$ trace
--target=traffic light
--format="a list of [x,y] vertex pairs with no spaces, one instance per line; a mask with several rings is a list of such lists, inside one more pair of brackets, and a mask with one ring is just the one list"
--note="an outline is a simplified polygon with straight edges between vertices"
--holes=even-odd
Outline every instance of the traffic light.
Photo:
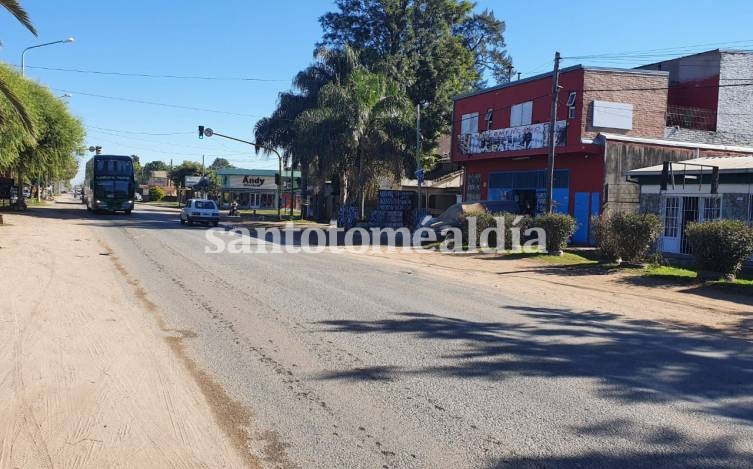
[[205,127],[203,125],[199,125],[198,128],[199,139],[203,139],[204,137],[204,131]]
[[96,146],[95,149],[95,155],[101,155],[102,146]]

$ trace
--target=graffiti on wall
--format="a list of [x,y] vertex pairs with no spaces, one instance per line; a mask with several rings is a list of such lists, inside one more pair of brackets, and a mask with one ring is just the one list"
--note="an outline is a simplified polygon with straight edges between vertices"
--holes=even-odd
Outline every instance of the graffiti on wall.
[[[549,122],[509,128],[489,130],[479,133],[460,134],[458,142],[460,153],[465,155],[495,152],[536,149],[542,149],[548,147],[549,141]],[[564,146],[566,142],[567,128],[567,122],[563,120],[556,122],[555,128],[556,146]]]

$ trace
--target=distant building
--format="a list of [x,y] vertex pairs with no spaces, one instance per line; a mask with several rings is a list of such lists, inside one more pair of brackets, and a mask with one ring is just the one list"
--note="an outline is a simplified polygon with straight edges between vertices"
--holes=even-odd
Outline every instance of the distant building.
[[638,67],[644,70],[665,71],[669,73],[669,83],[666,138],[674,140],[696,141],[700,143],[748,145],[753,144],[753,119],[750,114],[753,107],[753,86],[746,86],[753,83],[753,53],[746,51],[722,50],[718,49]]
[[[300,171],[293,171],[291,180],[291,171],[284,171],[280,181],[280,200],[277,199],[278,193],[277,177],[279,172],[275,170],[247,169],[236,168],[225,168],[216,172],[220,179],[221,193],[220,200],[221,206],[226,207],[234,200],[238,202],[240,208],[249,209],[277,209],[279,203],[282,208],[290,208],[291,200],[295,209],[300,209],[301,199],[300,180],[301,176]],[[291,182],[293,191],[291,199]]]

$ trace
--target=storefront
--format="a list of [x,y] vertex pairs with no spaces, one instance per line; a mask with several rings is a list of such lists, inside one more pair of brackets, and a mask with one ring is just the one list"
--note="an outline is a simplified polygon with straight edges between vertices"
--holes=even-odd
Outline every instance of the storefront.
[[[689,254],[690,250],[685,235],[685,229],[690,222],[724,219],[735,219],[750,223],[753,212],[752,204],[753,170],[753,156],[726,156],[722,157],[705,157],[671,163],[665,173],[663,164],[629,171],[628,176],[640,185],[640,212],[656,213],[662,218],[664,228],[660,241],[661,252]],[[713,175],[715,167],[718,176]]]
[[283,171],[283,176],[280,181],[282,187],[278,187],[278,172],[274,170],[231,168],[225,168],[216,173],[220,177],[221,191],[221,198],[220,203],[222,208],[227,208],[232,201],[236,201],[240,209],[260,210],[277,209],[279,203],[281,207],[289,206],[291,184],[293,184],[293,198],[300,204],[300,171],[293,171],[292,178],[290,171]]

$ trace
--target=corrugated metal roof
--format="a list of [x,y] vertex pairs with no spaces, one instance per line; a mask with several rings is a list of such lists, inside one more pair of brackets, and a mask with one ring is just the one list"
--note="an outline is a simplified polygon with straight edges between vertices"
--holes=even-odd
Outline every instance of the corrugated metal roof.
[[[732,173],[737,172],[747,172],[753,169],[753,155],[748,155],[744,156],[731,156],[705,157],[673,162],[673,169],[675,172],[680,171],[686,171],[689,173],[700,173],[702,168],[694,166],[689,166],[682,168],[683,163],[718,167],[720,172]],[[631,176],[644,176],[662,174],[663,165],[656,165],[654,166],[640,168],[629,171],[627,174]],[[709,168],[703,168],[703,172],[708,173]]]

